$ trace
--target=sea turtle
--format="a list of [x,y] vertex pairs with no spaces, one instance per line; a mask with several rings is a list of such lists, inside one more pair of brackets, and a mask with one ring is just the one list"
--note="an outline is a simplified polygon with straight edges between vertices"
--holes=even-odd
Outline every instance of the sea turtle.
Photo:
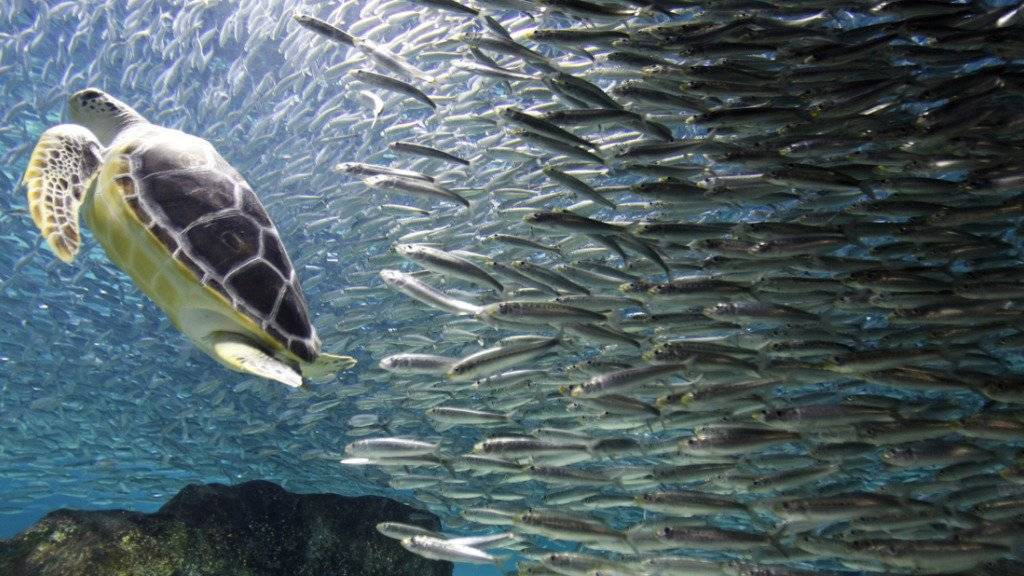
[[253,374],[296,387],[305,379],[326,377],[356,364],[352,357],[322,353],[296,274],[275,227],[247,182],[207,141],[184,132],[151,124],[131,107],[99,89],[89,88],[73,94],[67,103],[72,124],[62,124],[44,131],[33,151],[23,181],[26,187],[31,216],[51,249],[62,261],[72,262],[80,247],[78,216],[80,208],[90,229],[109,257],[166,313],[173,325],[210,356],[233,370]]

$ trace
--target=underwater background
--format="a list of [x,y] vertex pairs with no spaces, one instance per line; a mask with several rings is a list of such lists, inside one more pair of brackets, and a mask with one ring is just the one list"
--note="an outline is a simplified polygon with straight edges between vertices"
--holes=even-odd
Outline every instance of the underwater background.
[[[48,253],[26,212],[23,192],[14,193],[36,138],[44,129],[61,121],[67,95],[89,86],[99,86],[131,104],[150,120],[207,138],[247,178],[271,213],[299,273],[321,336],[331,347],[361,356],[372,367],[363,340],[372,332],[393,339],[399,325],[381,305],[385,294],[368,259],[389,249],[379,229],[360,230],[361,209],[373,209],[374,200],[339,193],[340,179],[330,167],[358,155],[354,136],[366,130],[354,127],[365,115],[357,99],[340,85],[344,72],[321,73],[346,59],[337,47],[298,31],[290,16],[294,8],[329,9],[300,3],[170,2],[16,2],[5,5],[3,25],[3,93],[8,106],[3,123],[3,223],[4,261],[3,400],[3,454],[4,518],[24,510],[47,511],[51,504],[34,505],[37,498],[61,496],[90,507],[152,508],[189,481],[234,483],[247,478],[271,479],[293,490],[317,490],[351,494],[384,492],[337,465],[345,443],[348,417],[363,411],[391,417],[383,406],[386,381],[345,373],[336,385],[297,393],[280,386],[226,372],[189,344],[90,240],[73,266],[63,266]],[[332,409],[309,413],[309,405],[339,399]],[[403,121],[425,115],[396,108]],[[294,47],[285,53],[281,41],[288,35]],[[358,262],[341,255],[359,253]]]
[[[1024,410],[1021,221],[1024,216],[1024,27],[1013,2],[621,2],[602,10],[568,1],[480,2],[495,23],[434,2],[129,0],[116,2],[7,0],[0,14],[0,428],[0,538],[9,538],[54,508],[155,510],[185,484],[269,479],[293,491],[386,496],[436,512],[452,535],[488,532],[503,524],[476,524],[462,512],[498,503],[529,541],[504,552],[577,551],[577,539],[530,527],[527,508],[590,514],[630,544],[585,550],[603,558],[675,554],[666,526],[717,528],[714,539],[756,534],[752,542],[681,546],[703,559],[811,569],[927,574],[985,565],[995,575],[1019,568],[1024,520]],[[325,351],[356,356],[356,368],[297,389],[227,370],[194,348],[106,256],[87,231],[77,261],[65,266],[48,250],[27,213],[22,175],[39,134],[64,120],[67,96],[86,87],[97,87],[134,106],[148,121],[206,138],[249,182],[271,215],[295,266]],[[537,369],[526,386],[474,390],[443,370],[384,370],[378,363],[389,355],[420,353],[461,359],[519,333],[565,338],[568,344],[477,375],[481,379],[512,368]],[[881,527],[841,525],[859,516],[812,517],[802,548],[780,526],[805,522],[773,507],[781,501],[864,493],[881,495],[869,504]],[[528,432],[546,442],[578,442],[579,459],[508,455],[521,474],[476,470],[457,455],[492,453],[478,441]],[[627,110],[633,117],[566,124],[594,147],[530,139],[501,106],[543,113],[563,108]],[[415,242],[461,254],[497,277],[504,263],[528,262],[505,275],[501,295],[446,274],[425,274],[393,247]],[[446,465],[344,465],[347,444],[380,436],[439,442]],[[338,166],[353,161],[427,173],[466,204],[384,190]],[[462,317],[421,304],[381,280],[388,268],[412,274],[479,311]],[[743,512],[665,512],[633,501],[642,494],[691,490],[730,498]],[[298,24],[294,12],[315,16],[402,57],[397,67]],[[680,368],[606,393],[620,403],[599,404],[601,375],[668,361]],[[628,300],[571,300],[574,306],[518,318],[488,304],[575,294]],[[403,67],[437,107],[356,80],[351,72],[362,68],[398,78]],[[855,543],[867,540],[925,541],[933,555],[968,557],[945,571],[900,549],[864,552]],[[589,217],[580,225],[537,229],[523,217],[559,207]],[[419,142],[472,161],[467,165],[400,153],[387,145],[398,140]],[[730,462],[731,473],[684,479],[657,476],[666,467]],[[489,412],[451,425],[424,414],[439,405]],[[619,32],[549,41],[527,32],[540,28]],[[701,399],[717,385],[761,382],[726,398]],[[560,84],[559,72],[588,79],[615,107],[584,87]],[[714,437],[727,448],[687,453],[686,440]],[[580,309],[599,312],[602,330],[579,328]],[[546,251],[493,237],[498,233],[546,244]],[[511,49],[495,27],[509,31],[529,51]],[[543,169],[556,168],[593,184],[581,186]],[[459,566],[459,573],[492,574],[495,568]],[[786,433],[764,443],[750,430]],[[685,231],[641,223],[692,223]],[[721,282],[693,290],[689,277]],[[936,513],[927,526],[905,518]],[[780,487],[751,488],[763,477]]]

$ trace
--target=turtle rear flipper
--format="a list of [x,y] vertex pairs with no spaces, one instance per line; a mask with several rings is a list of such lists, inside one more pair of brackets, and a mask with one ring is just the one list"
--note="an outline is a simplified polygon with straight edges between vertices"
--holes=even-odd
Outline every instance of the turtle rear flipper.
[[356,365],[357,361],[350,356],[321,353],[316,360],[310,363],[303,363],[301,366],[303,376],[309,379],[319,380],[333,376],[337,372],[351,368]]
[[252,343],[249,339],[242,335],[229,332],[215,332],[206,337],[211,347],[213,356],[226,366],[237,371],[250,374],[277,381],[291,387],[300,387],[303,382],[302,375],[291,366],[267,353]]
[[78,214],[87,190],[101,163],[101,146],[94,134],[84,127],[72,124],[62,124],[49,129],[42,134],[33,151],[23,178],[27,191],[29,210],[34,222],[51,249],[62,261],[69,263],[73,261],[80,247],[80,237]]

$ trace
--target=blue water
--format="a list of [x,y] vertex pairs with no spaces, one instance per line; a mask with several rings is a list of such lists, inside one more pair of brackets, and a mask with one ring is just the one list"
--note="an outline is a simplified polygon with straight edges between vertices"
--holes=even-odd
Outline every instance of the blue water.
[[[445,60],[463,47],[452,35],[483,30],[478,21],[409,3],[261,0],[237,2],[122,1],[78,7],[78,2],[15,0],[0,15],[0,380],[0,538],[11,537],[54,508],[155,510],[187,483],[271,480],[292,491],[384,495],[440,513],[447,531],[457,535],[491,530],[460,519],[461,502],[429,491],[394,490],[379,467],[342,465],[346,445],[363,437],[397,435],[442,442],[451,454],[463,453],[492,431],[465,426],[441,431],[424,418],[423,408],[447,402],[478,409],[484,400],[464,389],[445,396],[426,389],[431,378],[399,378],[376,367],[381,357],[405,351],[464,356],[517,331],[484,331],[399,295],[381,282],[380,269],[418,270],[395,255],[392,244],[411,241],[482,253],[505,262],[523,257],[548,266],[555,259],[496,247],[481,240],[496,232],[532,235],[515,209],[573,207],[593,218],[629,223],[652,218],[757,220],[798,204],[726,206],[708,212],[652,208],[634,195],[615,212],[563,194],[536,205],[523,198],[557,190],[538,171],[548,163],[542,155],[521,162],[482,154],[505,143],[492,114],[497,105],[551,105],[549,92],[453,72]],[[76,262],[64,265],[46,248],[27,213],[25,191],[18,184],[36,139],[46,128],[64,121],[67,96],[93,85],[133,105],[147,120],[204,137],[248,180],[268,210],[295,265],[325,350],[357,357],[357,369],[298,390],[226,370],[195,348],[107,257],[87,229]],[[367,65],[356,53],[301,28],[290,17],[295,8],[316,15],[400,52],[439,82],[424,83],[440,106],[437,114],[409,99],[383,94],[384,111],[373,119],[375,89],[353,83],[347,72]],[[905,402],[911,415],[953,421],[990,409],[1019,420],[1020,410],[974,391],[916,393],[873,386],[839,386],[833,379],[813,386],[765,392],[765,407],[818,391],[831,401],[847,394],[888,394],[894,403]],[[470,209],[383,193],[333,169],[337,163],[358,161],[424,170],[471,199]],[[627,356],[588,343],[542,364],[554,386],[524,410],[526,426],[577,425],[579,405],[564,404],[559,386],[577,384],[562,369],[585,358]],[[808,490],[881,489],[930,479],[937,468],[901,470],[874,463],[809,486]],[[397,155],[386,145],[399,139],[430,143],[475,160],[470,170]],[[1018,326],[990,335],[981,353],[955,369],[998,368],[1019,375],[1021,351],[1000,349],[989,340],[1017,334]],[[551,486],[536,482],[520,489],[492,477],[470,479],[467,484],[486,493],[523,490],[522,508],[540,505]],[[999,462],[985,473],[1014,469],[1024,438],[1002,441],[972,438]],[[514,11],[494,11],[502,23],[519,32],[535,25],[566,27],[593,24],[551,12],[533,23]],[[625,435],[650,444],[682,438],[682,432],[658,433],[648,428],[588,430],[599,438]],[[871,348],[879,346],[876,335],[890,326],[884,310],[850,320]],[[706,137],[706,129],[687,125],[681,114],[653,111],[675,137]],[[426,278],[452,295],[485,303],[495,300],[467,283]],[[1002,234],[1008,257],[989,265],[1021,266],[1019,220]],[[582,75],[593,65],[576,55],[546,46],[536,49]],[[610,187],[636,183],[641,177],[589,168],[581,173]],[[601,515],[619,531],[651,515],[632,508]],[[675,272],[701,269],[683,245],[672,245]],[[650,281],[663,280],[660,269],[639,257],[628,268]],[[386,211],[388,201],[431,210],[429,218]],[[888,238],[841,248],[837,255],[859,257]],[[658,462],[645,456],[595,465],[615,469]],[[495,568],[458,566],[455,574],[496,575]],[[358,428],[349,419],[368,413],[383,424]],[[848,26],[876,21],[862,14],[836,18]],[[585,239],[573,238],[564,249],[594,252]],[[959,68],[964,73],[999,61],[987,57]],[[971,266],[957,260],[944,271],[960,274]],[[646,14],[641,23],[665,22],[668,16]],[[905,109],[916,114],[935,104],[917,103]],[[609,127],[601,135],[617,138],[624,130]],[[887,264],[919,262],[910,254]],[[767,464],[746,474],[776,471]],[[750,526],[730,519],[719,527]]]
[[[0,538],[6,539],[29,527],[47,512],[61,508],[86,509],[93,509],[88,499],[66,497],[54,495],[48,497],[40,498],[31,502],[31,507],[14,509],[0,517]],[[14,492],[18,490],[11,486],[3,485],[4,492]],[[151,512],[160,506],[152,506],[148,509],[139,511]]]
[[[195,349],[108,259],[86,230],[83,249],[73,266],[62,265],[45,249],[25,212],[24,190],[15,189],[37,135],[62,119],[65,96],[87,86],[100,86],[135,104],[144,115],[210,139],[261,193],[301,274],[313,315],[320,319],[322,337],[332,345],[331,322],[367,302],[328,304],[316,296],[346,285],[355,265],[336,266],[344,242],[330,229],[304,230],[303,221],[325,213],[323,200],[289,200],[293,196],[330,188],[330,164],[351,158],[343,146],[319,162],[295,163],[294,156],[319,153],[324,145],[293,127],[288,142],[267,141],[276,128],[279,140],[285,129],[277,122],[259,145],[248,144],[253,126],[295,95],[274,99],[253,97],[254,79],[266,78],[264,85],[292,73],[269,39],[291,11],[293,3],[272,3],[252,29],[222,42],[205,34],[210,59],[202,72],[182,65],[180,75],[154,89],[163,72],[193,52],[189,42],[176,36],[172,15],[180,13],[180,3],[113,4],[87,12],[95,21],[78,26],[74,10],[48,15],[42,3],[26,2],[3,15],[3,101],[21,106],[9,112],[0,141],[2,202],[2,314],[0,426],[0,472],[8,499],[38,514],[56,498],[141,509],[154,507],[187,482],[235,482],[255,478],[273,479],[291,488],[356,493],[373,490],[340,475],[336,456],[344,445],[346,419],[359,410],[344,405],[319,426],[294,434],[296,416],[286,409],[302,411],[309,401],[360,394],[357,388],[344,389],[358,377],[349,373],[338,386],[295,394],[224,370]],[[216,33],[231,14],[241,22],[258,11],[248,4],[219,3],[195,17],[184,35]],[[216,122],[212,106],[227,102],[249,107],[228,125]],[[100,38],[125,33],[126,18],[141,30],[131,46],[116,47]],[[245,78],[232,88],[224,75],[230,65],[244,58]],[[288,186],[268,185],[298,170],[285,166],[290,161],[308,174]],[[246,435],[244,429],[269,426],[270,433]],[[357,329],[360,335],[375,331],[368,326]],[[255,393],[238,394],[249,385]],[[203,395],[194,390],[207,383]],[[337,197],[333,212],[344,202]],[[348,352],[361,355],[359,345]]]
[[[363,227],[361,222],[378,218],[384,197],[332,172],[333,164],[354,159],[388,163],[382,127],[428,118],[424,109],[391,97],[379,124],[369,131],[370,110],[344,86],[344,72],[324,72],[354,55],[297,26],[289,16],[297,7],[337,22],[355,22],[364,6],[352,3],[337,11],[337,2],[114,2],[80,8],[72,2],[8,2],[0,16],[0,118],[0,323],[0,538],[22,530],[47,511],[58,508],[154,510],[187,483],[270,480],[296,491],[386,495],[413,502],[412,493],[389,490],[377,471],[339,466],[353,414],[369,412],[404,422],[392,428],[410,434],[423,429],[421,420],[387,402],[388,381],[372,368],[385,351],[398,351],[380,337],[410,323],[407,316],[388,314],[376,266],[371,260],[389,252],[390,240],[381,236],[380,222]],[[136,107],[147,119],[207,138],[249,181],[270,212],[301,278],[312,316],[327,350],[351,354],[362,360],[361,371],[346,373],[330,384],[297,391],[228,371],[195,349],[108,259],[85,228],[82,251],[72,265],[63,265],[47,250],[26,211],[25,191],[18,185],[36,138],[48,127],[65,120],[66,96],[89,85],[102,88]],[[317,419],[305,419],[307,406],[333,398],[345,401]],[[417,24],[407,19],[372,37],[379,42],[402,35]],[[370,284],[374,291],[343,293],[346,287]],[[340,329],[337,325],[355,316],[366,317]],[[415,323],[437,315],[415,316]]]

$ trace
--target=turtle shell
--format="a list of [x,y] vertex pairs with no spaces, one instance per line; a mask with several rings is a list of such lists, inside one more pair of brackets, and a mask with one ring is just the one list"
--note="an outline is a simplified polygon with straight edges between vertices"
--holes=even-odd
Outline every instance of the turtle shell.
[[259,199],[241,175],[206,141],[174,130],[158,128],[144,143],[125,151],[134,191],[126,200],[133,211],[175,258],[195,274],[198,281],[225,297],[237,311],[251,318],[270,336],[304,361],[315,361],[320,347],[297,276],[276,229]]

